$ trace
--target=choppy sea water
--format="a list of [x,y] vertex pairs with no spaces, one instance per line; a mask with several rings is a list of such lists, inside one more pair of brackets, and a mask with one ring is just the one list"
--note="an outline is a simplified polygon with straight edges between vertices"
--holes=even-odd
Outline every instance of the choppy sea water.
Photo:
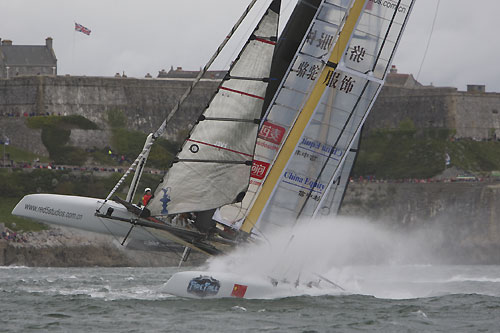
[[348,332],[352,331],[407,332],[468,332],[500,330],[500,266],[416,266],[358,266],[338,268],[329,276],[344,287],[346,291],[335,295],[301,296],[262,300],[229,299],[195,300],[178,298],[165,293],[164,285],[168,278],[179,270],[172,268],[46,268],[0,267],[0,331],[8,332],[235,332],[271,331],[276,332]]

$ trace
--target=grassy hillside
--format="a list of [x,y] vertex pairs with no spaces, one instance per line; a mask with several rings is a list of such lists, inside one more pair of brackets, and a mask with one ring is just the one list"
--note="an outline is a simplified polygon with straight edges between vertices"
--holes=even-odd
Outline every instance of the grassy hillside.
[[[25,119],[29,128],[42,129],[41,136],[42,142],[49,152],[49,159],[40,157],[40,162],[51,162],[61,165],[84,165],[88,164],[107,165],[116,165],[121,163],[122,157],[129,164],[136,158],[143,148],[147,135],[141,132],[126,129],[126,118],[121,110],[113,110],[108,112],[108,124],[111,128],[111,147],[103,145],[86,151],[80,147],[70,146],[68,144],[72,129],[95,130],[100,128],[96,124],[82,116],[54,116],[32,117]],[[170,163],[180,144],[162,139],[158,139],[149,156],[148,166],[162,169]],[[34,160],[37,156],[8,146],[6,153],[15,161],[22,161],[26,162]]]
[[469,139],[453,140],[453,131],[442,129],[431,129],[417,130],[412,128],[393,130],[378,130],[362,137],[360,151],[353,172],[354,177],[371,175],[381,179],[421,178],[433,177],[444,171],[446,154],[450,155],[451,165],[476,174],[486,174],[496,170],[500,170],[500,142],[488,141],[479,142]]

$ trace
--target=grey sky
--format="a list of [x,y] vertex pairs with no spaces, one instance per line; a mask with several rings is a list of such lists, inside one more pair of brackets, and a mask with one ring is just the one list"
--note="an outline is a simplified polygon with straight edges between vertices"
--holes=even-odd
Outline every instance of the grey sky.
[[[181,66],[185,69],[197,70],[206,62],[251,0],[90,0],[84,2],[71,0],[1,0],[0,5],[0,38],[13,40],[13,44],[40,45],[49,36],[54,37],[54,47],[58,60],[58,71],[60,75],[112,76],[117,72],[124,72],[130,77],[142,77],[148,72],[155,76],[160,69]],[[466,84],[486,84],[487,91],[500,91],[496,57],[497,44],[500,22],[496,17],[500,10],[500,2],[496,0],[441,0],[437,19],[427,55],[419,77],[420,82],[437,86],[455,86],[464,91]],[[400,73],[412,73],[416,77],[423,59],[438,0],[417,0],[414,10],[394,62]],[[233,42],[221,61],[215,64],[214,69],[222,68],[228,63],[238,46]],[[92,30],[90,37],[74,31],[74,21]],[[256,11],[251,17],[254,22],[270,0],[259,0]],[[283,9],[287,17],[297,0],[284,0]],[[243,34],[235,39],[243,43]]]

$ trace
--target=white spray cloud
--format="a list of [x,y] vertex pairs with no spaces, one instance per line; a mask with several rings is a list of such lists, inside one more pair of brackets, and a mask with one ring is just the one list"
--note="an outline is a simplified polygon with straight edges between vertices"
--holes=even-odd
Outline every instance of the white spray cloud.
[[435,258],[432,248],[439,243],[440,233],[435,231],[416,231],[409,233],[396,232],[380,224],[356,218],[338,217],[334,219],[324,219],[306,223],[300,223],[294,228],[265,236],[267,240],[252,244],[248,244],[225,256],[212,259],[208,264],[210,271],[225,271],[244,275],[253,274],[264,275],[279,279],[296,279],[300,276],[309,276],[317,274],[324,274],[334,269],[340,269],[345,266],[362,265],[373,265],[418,264],[432,262]]
[[[325,219],[307,223],[299,223],[296,228],[278,233],[266,235],[267,241],[244,246],[225,256],[216,257],[209,261],[205,269],[212,272],[229,272],[246,278],[252,276],[273,278],[279,281],[300,282],[299,288],[289,288],[288,294],[278,296],[317,295],[335,295],[340,293],[370,295],[380,298],[400,299],[439,296],[447,294],[472,293],[498,296],[498,266],[456,265],[446,264],[461,262],[463,253],[458,251],[456,233],[451,233],[447,225],[449,221],[444,217],[439,223],[421,223],[424,227],[419,229],[401,228],[396,230],[394,226],[382,221],[374,222],[358,218],[337,217],[333,219]],[[340,286],[343,290],[334,287],[323,279],[318,288],[307,288],[308,281],[318,281],[320,275]]]

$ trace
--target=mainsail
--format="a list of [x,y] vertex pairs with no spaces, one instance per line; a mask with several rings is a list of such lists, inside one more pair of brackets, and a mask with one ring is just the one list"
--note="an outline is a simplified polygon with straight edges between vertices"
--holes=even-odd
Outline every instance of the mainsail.
[[[414,0],[387,1],[387,6],[376,1],[354,0],[351,5],[339,0],[325,0],[319,13],[317,25],[336,30],[329,39],[334,48],[325,48],[323,55],[316,49],[312,56],[300,56],[299,61],[295,61],[287,79],[293,79],[294,89],[289,91],[283,88],[278,92],[275,103],[280,106],[270,110],[268,120],[273,119],[275,124],[300,108],[300,114],[295,120],[262,186],[242,228],[247,233],[256,223],[264,222],[258,228],[265,231],[295,224],[299,218],[315,216],[326,199],[325,195],[339,176],[341,166],[345,161],[347,154],[360,130],[381,88]],[[324,42],[324,35],[312,37],[316,23],[305,38]],[[344,13],[342,20],[338,21],[339,13]]]
[[273,1],[237,58],[233,63],[226,77],[206,109],[201,116],[175,159],[174,163],[156,190],[155,194],[148,207],[155,216],[207,210],[234,202],[241,201],[248,187],[255,141],[261,116],[262,105],[269,80],[270,68],[276,41],[280,4],[280,0]]

